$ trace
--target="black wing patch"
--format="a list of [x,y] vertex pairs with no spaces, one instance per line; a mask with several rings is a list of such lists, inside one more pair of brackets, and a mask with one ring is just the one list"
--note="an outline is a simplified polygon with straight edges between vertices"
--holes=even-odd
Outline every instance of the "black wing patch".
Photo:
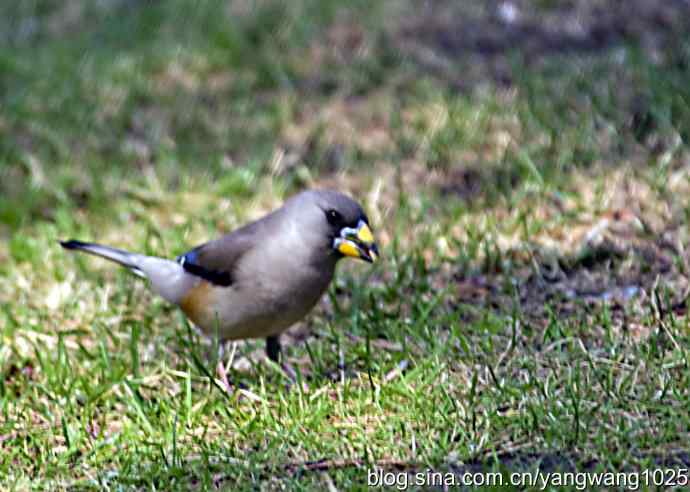
[[233,275],[229,272],[213,270],[208,269],[196,263],[197,257],[197,252],[193,250],[185,254],[177,257],[177,262],[183,267],[186,272],[204,279],[213,284],[225,287],[231,286],[234,282]]

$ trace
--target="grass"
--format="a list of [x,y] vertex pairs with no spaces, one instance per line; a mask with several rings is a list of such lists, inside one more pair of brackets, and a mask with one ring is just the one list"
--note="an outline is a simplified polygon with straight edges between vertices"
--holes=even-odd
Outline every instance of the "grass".
[[[521,58],[521,46],[500,58],[478,58],[444,49],[443,23],[408,3],[272,2],[102,2],[97,5],[33,0],[0,7],[0,130],[0,424],[0,484],[4,490],[59,489],[363,489],[372,466],[391,471],[524,471],[535,470],[621,471],[688,467],[688,252],[688,46],[674,29],[653,33],[653,47],[627,38],[593,52],[546,53],[531,65]],[[287,390],[283,375],[261,360],[262,342],[250,341],[238,345],[231,377],[243,389],[229,398],[213,381],[215,343],[198,335],[175,308],[154,296],[140,280],[98,260],[66,254],[56,240],[73,237],[171,257],[265,213],[299,188],[327,186],[345,189],[364,202],[383,250],[377,265],[343,264],[322,304],[287,337],[287,354],[309,387]],[[511,84],[494,77],[494,66],[510,66]],[[552,13],[558,2],[535,2],[534,9]],[[470,6],[458,19],[480,15]]]

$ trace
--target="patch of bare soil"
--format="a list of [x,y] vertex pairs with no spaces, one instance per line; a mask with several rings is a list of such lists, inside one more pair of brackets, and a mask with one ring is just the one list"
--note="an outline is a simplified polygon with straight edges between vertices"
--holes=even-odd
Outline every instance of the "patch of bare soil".
[[650,57],[655,58],[671,43],[676,43],[690,28],[690,3],[685,0],[671,0],[660,2],[644,0],[568,0],[549,2],[539,2],[532,0],[496,0],[484,2],[457,2],[443,0],[425,3],[425,9],[410,18],[399,31],[397,39],[401,52],[430,72],[459,89],[466,89],[488,79],[500,84],[511,85],[513,81],[512,66],[515,54],[519,54],[522,62],[529,66],[537,65],[547,57],[556,55],[599,53],[627,42],[639,45]]
[[[690,256],[684,246],[689,238],[684,216],[684,201],[655,195],[640,182],[626,178],[611,185],[612,209],[600,213],[580,212],[568,221],[554,222],[526,240],[505,236],[496,238],[496,243],[512,266],[504,270],[502,262],[491,262],[486,258],[482,273],[456,273],[455,278],[458,306],[465,305],[463,312],[471,313],[474,306],[510,313],[516,309],[535,325],[547,325],[553,317],[589,320],[599,315],[603,306],[608,306],[612,326],[628,332],[635,339],[644,337],[650,329],[649,316],[664,317],[670,314],[683,315],[687,310],[687,299],[690,292],[689,264]],[[559,213],[546,202],[535,205],[534,215],[547,218]],[[668,197],[681,197],[685,194],[667,189]]]

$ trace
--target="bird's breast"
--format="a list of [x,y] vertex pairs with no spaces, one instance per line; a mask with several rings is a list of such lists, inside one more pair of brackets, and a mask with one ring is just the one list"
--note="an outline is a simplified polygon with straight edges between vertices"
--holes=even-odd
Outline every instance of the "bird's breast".
[[320,269],[304,268],[295,272],[285,269],[255,269],[258,271],[238,271],[237,280],[234,284],[228,287],[217,286],[202,280],[190,289],[179,304],[187,316],[205,333],[212,336],[217,334],[223,339],[259,338],[280,333],[305,316],[319,300],[332,278],[332,271]]
[[213,291],[214,287],[206,281],[200,280],[186,293],[179,304],[180,307],[189,319],[202,330],[207,331],[207,327],[210,327],[210,318],[214,310],[215,296]]

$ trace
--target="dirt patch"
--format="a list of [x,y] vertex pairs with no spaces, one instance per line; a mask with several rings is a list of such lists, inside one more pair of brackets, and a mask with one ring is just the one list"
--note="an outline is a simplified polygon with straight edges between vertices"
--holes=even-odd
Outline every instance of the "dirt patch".
[[428,71],[460,89],[466,89],[488,79],[505,86],[514,83],[513,68],[516,53],[525,65],[534,67],[549,56],[558,55],[600,53],[625,43],[635,43],[654,59],[671,43],[677,43],[690,28],[690,4],[683,0],[652,2],[645,0],[614,1],[606,0],[579,0],[544,2],[529,0],[510,0],[486,2],[459,2],[445,1],[428,3],[400,29],[396,37],[401,52]]
[[[544,222],[539,231],[527,237],[504,232],[489,239],[491,247],[483,249],[494,252],[484,254],[478,269],[463,269],[453,275],[457,298],[457,307],[466,318],[487,308],[506,314],[517,311],[537,326],[547,325],[554,317],[592,321],[606,305],[614,327],[630,331],[634,337],[644,336],[641,326],[651,326],[641,321],[646,317],[673,313],[681,315],[687,311],[686,300],[690,291],[688,268],[690,256],[684,246],[689,238],[684,224],[684,202],[674,197],[685,196],[679,188],[677,194],[671,186],[656,192],[645,181],[618,172],[619,177],[608,180],[610,199],[602,202],[612,208],[597,211],[598,201],[586,187],[579,190],[579,205],[550,200],[530,199],[519,208],[530,207],[529,216]],[[503,213],[500,220],[510,221],[510,213]],[[590,205],[591,209],[582,209],[582,201]]]

